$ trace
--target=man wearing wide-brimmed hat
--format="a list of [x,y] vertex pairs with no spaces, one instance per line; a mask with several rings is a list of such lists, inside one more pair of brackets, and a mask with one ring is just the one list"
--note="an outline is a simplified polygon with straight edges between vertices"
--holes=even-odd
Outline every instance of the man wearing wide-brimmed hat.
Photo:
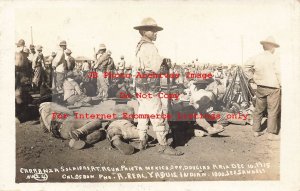
[[55,57],[52,62],[52,66],[54,71],[55,71],[56,85],[57,91],[62,91],[63,81],[64,83],[64,77],[66,72],[64,66],[65,62],[66,64],[65,55],[65,51],[67,48],[67,44],[65,40],[64,40],[59,43],[59,47],[60,47],[57,52]]
[[[158,51],[153,42],[157,37],[157,32],[163,30],[163,28],[157,25],[155,20],[151,18],[144,18],[139,26],[134,27],[134,29],[138,30],[142,37],[137,46],[136,51],[136,56],[135,71],[142,73],[160,73],[160,69],[163,62],[163,58],[159,55]],[[139,93],[152,93],[153,96],[148,98],[138,98],[139,106],[138,113],[141,114],[163,114],[162,101],[158,96],[160,89],[160,82],[159,78],[147,79],[146,80],[135,78],[136,92]],[[166,138],[168,131],[166,124],[167,119],[159,118],[151,118],[150,120],[153,126],[153,130],[156,132],[156,136],[160,146],[159,151],[160,153],[170,155],[182,155],[183,153],[169,146],[167,142]],[[141,143],[141,148],[146,148],[147,138],[147,132],[149,119],[143,119],[139,118],[137,127],[139,131],[139,136]]]
[[106,100],[108,97],[108,90],[109,80],[108,78],[104,78],[104,74],[105,72],[109,72],[110,68],[110,66],[114,65],[113,59],[110,57],[111,53],[110,51],[106,51],[106,47],[105,44],[100,44],[99,47],[98,51],[96,55],[96,62],[94,66],[94,69],[97,71],[98,75],[97,82],[97,86],[98,92],[97,97]]
[[[280,47],[273,37],[269,37],[265,40],[259,42],[263,46],[264,52],[250,59],[245,65],[245,71],[248,78],[256,83],[257,87],[256,96],[256,101],[255,110],[253,116],[253,126],[254,136],[259,136],[263,134],[261,126],[261,123],[265,110],[267,110],[268,116],[267,124],[268,140],[278,140],[280,136],[278,136],[280,125],[280,113],[281,91],[280,69],[278,56],[274,54],[276,48]],[[248,71],[255,71],[251,72]]]

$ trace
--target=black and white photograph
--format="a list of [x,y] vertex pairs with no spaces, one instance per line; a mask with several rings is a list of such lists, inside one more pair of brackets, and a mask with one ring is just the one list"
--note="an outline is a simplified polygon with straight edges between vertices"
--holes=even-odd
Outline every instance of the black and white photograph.
[[[3,66],[1,90],[11,89],[9,97],[15,101],[12,112],[4,111],[14,125],[4,128],[14,129],[11,140],[14,147],[10,151],[14,159],[13,170],[13,184],[36,183],[41,186],[48,183],[61,183],[65,185],[75,183],[130,183],[151,184],[167,182],[176,187],[175,183],[208,183],[216,184],[221,181],[252,183],[266,181],[281,182],[285,176],[284,163],[289,163],[284,152],[299,158],[299,146],[282,146],[298,135],[293,129],[298,129],[297,114],[286,112],[292,107],[297,107],[297,89],[289,88],[299,80],[300,74],[296,68],[299,63],[299,1],[220,1],[127,1],[4,1],[1,10],[1,27],[12,27],[9,33],[9,50],[3,49],[10,57],[11,87],[6,87],[4,79],[9,70]],[[294,182],[286,190],[299,190],[299,173],[294,175]],[[1,40],[8,40],[4,33],[0,33]],[[12,15],[12,22],[4,21]]]

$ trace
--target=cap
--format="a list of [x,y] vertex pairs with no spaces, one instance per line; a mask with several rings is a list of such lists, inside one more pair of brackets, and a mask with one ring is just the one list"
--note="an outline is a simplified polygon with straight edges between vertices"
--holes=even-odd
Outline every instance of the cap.
[[71,54],[73,52],[69,49],[66,49],[65,53],[67,54]]
[[37,50],[38,51],[42,51],[42,47],[43,48],[41,45],[37,45],[36,51]]
[[60,42],[59,45],[60,46],[67,46],[67,44],[65,40],[64,40]]

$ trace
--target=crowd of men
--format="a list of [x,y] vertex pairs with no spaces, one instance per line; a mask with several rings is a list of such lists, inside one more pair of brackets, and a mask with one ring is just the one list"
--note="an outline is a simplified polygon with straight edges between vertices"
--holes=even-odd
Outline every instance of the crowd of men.
[[[280,111],[280,81],[277,77],[277,70],[272,71],[272,74],[264,76],[267,68],[271,66],[276,59],[273,55],[275,48],[280,46],[271,38],[261,42],[265,51],[262,55],[247,62],[245,72],[252,70],[255,76],[247,75],[247,79],[242,75],[236,76],[237,66],[229,67],[206,65],[200,66],[197,59],[184,67],[171,63],[170,59],[161,57],[154,43],[158,32],[164,29],[151,18],[144,18],[139,26],[133,27],[142,35],[136,49],[136,61],[132,68],[127,66],[123,55],[116,64],[111,56],[111,51],[107,50],[105,44],[100,44],[94,60],[84,60],[84,62],[77,62],[72,56],[72,51],[67,48],[67,42],[62,40],[59,44],[59,49],[48,57],[43,56],[43,46],[30,45],[28,50],[23,39],[17,43],[16,58],[16,115],[22,114],[26,106],[32,103],[32,92],[39,93],[41,97],[50,98],[49,102],[40,104],[41,124],[56,136],[72,140],[69,145],[75,148],[82,148],[87,143],[93,143],[103,138],[103,132],[99,130],[101,126],[101,121],[81,121],[80,124],[67,121],[52,121],[51,112],[64,111],[71,114],[69,109],[81,107],[89,107],[97,101],[104,102],[111,97],[119,97],[121,92],[132,95],[150,93],[155,96],[147,98],[135,98],[138,102],[138,114],[167,114],[172,112],[181,111],[185,109],[177,104],[178,100],[172,100],[160,97],[158,95],[167,94],[173,91],[180,93],[180,101],[188,101],[193,107],[193,112],[200,114],[210,114],[218,112],[220,116],[213,124],[206,118],[196,118],[196,123],[203,128],[208,135],[214,135],[224,131],[224,126],[232,121],[225,118],[226,114],[244,111],[248,112],[253,107],[251,91],[248,81],[258,85],[257,89],[254,116],[254,136],[263,135],[260,123],[266,108],[268,108],[268,132],[274,139],[279,131],[278,118]],[[147,148],[149,144],[149,136],[147,131],[151,122],[159,147],[158,151],[163,154],[178,156],[184,154],[170,145],[167,140],[172,125],[176,125],[176,121],[169,121],[163,118],[138,118],[136,126],[128,120],[120,119],[113,121],[106,130],[107,136],[113,146],[119,149],[123,154],[132,154],[135,150],[124,139],[137,139],[139,143],[137,148],[142,150]],[[181,74],[176,78],[140,78],[106,78],[104,73],[132,74],[141,73],[145,75],[152,74]],[[187,73],[194,73],[211,74],[211,77],[200,78],[194,77],[188,77]],[[225,93],[227,97],[227,104],[223,100]],[[252,123],[250,119],[240,124]],[[200,132],[195,130],[195,135]],[[52,99],[56,95],[57,100]],[[60,105],[55,105],[52,101]],[[126,110],[130,108],[122,107]]]

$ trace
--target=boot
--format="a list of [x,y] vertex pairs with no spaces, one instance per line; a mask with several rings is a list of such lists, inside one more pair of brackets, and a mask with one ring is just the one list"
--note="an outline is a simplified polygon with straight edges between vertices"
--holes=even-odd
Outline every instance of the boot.
[[115,146],[121,153],[126,155],[130,155],[134,153],[134,147],[129,144],[126,143],[121,140],[120,137],[117,136],[113,138],[112,142],[113,146]]
[[167,145],[162,145],[158,146],[160,147],[158,151],[159,153],[167,155],[179,156],[184,154],[184,153],[173,148]]
[[147,147],[148,140],[148,136],[146,131],[140,131],[139,132],[138,131],[140,140],[139,144],[138,149],[143,150],[145,150]]

